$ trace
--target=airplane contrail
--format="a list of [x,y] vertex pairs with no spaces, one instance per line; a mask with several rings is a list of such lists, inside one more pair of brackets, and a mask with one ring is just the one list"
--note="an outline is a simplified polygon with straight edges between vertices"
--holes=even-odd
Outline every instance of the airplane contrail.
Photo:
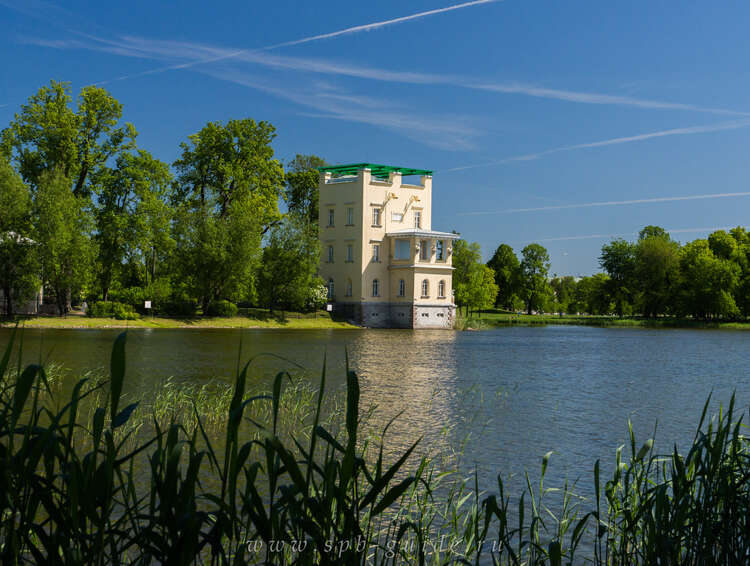
[[303,38],[254,49],[240,50],[212,58],[202,59],[181,64],[161,67],[146,71],[94,83],[95,86],[142,76],[173,70],[188,68],[201,64],[221,61],[237,57],[243,54],[264,51],[311,42],[364,31],[368,31],[425,17],[474,6],[502,1],[503,0],[475,0],[442,8],[417,13],[392,19],[355,26],[332,32]]
[[621,137],[598,141],[559,147],[535,153],[510,157],[494,161],[440,170],[441,173],[459,171],[520,161],[529,161],[538,159],[544,156],[556,153],[621,144],[668,136],[715,132],[742,128],[750,126],[750,120],[744,119],[701,126],[695,126],[670,129],[631,136]]
[[597,207],[616,206],[655,203],[681,201],[727,198],[750,196],[750,192],[736,192],[732,193],[722,193],[666,197],[662,197],[616,201],[606,201],[537,207],[508,209],[493,211],[482,211],[460,212],[456,215],[463,216],[470,216],[504,214],[545,211]]
[[474,0],[471,1],[442,8],[427,11],[383,21],[356,26],[333,32],[285,42],[262,48],[262,50],[267,50],[310,42],[339,36],[347,34],[369,31],[386,26],[400,23],[411,20],[447,12],[468,7],[495,2],[501,0]]

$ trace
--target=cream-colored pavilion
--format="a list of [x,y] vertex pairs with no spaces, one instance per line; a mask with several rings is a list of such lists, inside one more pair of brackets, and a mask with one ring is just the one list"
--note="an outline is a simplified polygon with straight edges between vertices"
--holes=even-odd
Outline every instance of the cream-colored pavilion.
[[[432,178],[431,171],[363,163],[320,168],[319,205],[319,234],[321,246],[321,261],[319,273],[328,286],[329,300],[337,314],[369,327],[453,328],[455,313],[452,286],[452,245],[459,235],[431,230]],[[408,184],[401,181],[405,176],[419,176],[420,184]]]

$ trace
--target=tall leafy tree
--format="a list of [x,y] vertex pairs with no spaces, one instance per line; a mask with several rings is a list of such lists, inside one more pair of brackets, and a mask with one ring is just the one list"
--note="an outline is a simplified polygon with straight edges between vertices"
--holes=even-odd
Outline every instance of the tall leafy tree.
[[[69,83],[51,81],[49,85],[41,88],[29,100],[2,133],[0,145],[6,156],[13,158],[22,177],[30,186],[34,193],[41,189],[42,180],[47,183],[54,177],[58,183],[65,179],[70,183],[69,189],[74,197],[81,200],[76,205],[76,210],[90,206],[91,178],[111,158],[131,147],[136,136],[135,128],[130,124],[120,124],[122,105],[105,90],[94,86],[85,87],[81,90],[76,108],[72,107]],[[66,310],[70,307],[71,288],[65,290]],[[72,281],[78,276],[71,273],[65,279]],[[81,241],[86,240],[86,235],[81,235]]]
[[459,308],[465,307],[468,313],[470,306],[471,298],[474,293],[472,287],[479,280],[476,276],[476,272],[481,262],[481,251],[478,243],[469,243],[462,239],[458,239],[453,243],[452,260],[452,264],[454,268],[453,277],[453,284],[455,299]]
[[635,275],[638,281],[640,296],[640,308],[643,315],[651,317],[668,313],[674,304],[674,294],[678,280],[679,268],[679,244],[671,239],[667,233],[659,227],[648,226],[641,231],[635,252]]
[[533,310],[542,310],[545,306],[551,292],[547,279],[550,266],[550,258],[546,249],[539,244],[533,243],[526,246],[522,251],[521,271],[522,289],[522,297],[526,304],[527,313],[531,314]]
[[728,317],[736,315],[738,311],[733,294],[740,277],[740,267],[728,259],[714,253],[710,241],[698,239],[683,246],[679,252],[680,271],[679,289],[680,299],[680,309],[682,313],[705,319],[716,317]]
[[512,247],[506,244],[501,244],[496,250],[491,259],[487,262],[487,266],[493,270],[495,275],[495,282],[498,288],[496,300],[496,306],[509,310],[513,310],[518,299],[521,280],[520,263]]
[[317,168],[328,164],[324,159],[315,155],[305,155],[297,154],[293,160],[287,166],[285,194],[288,208],[291,213],[305,217],[313,226],[317,227],[319,214],[318,191],[320,174]]
[[230,121],[226,124],[210,122],[196,134],[189,136],[189,142],[181,144],[182,156],[174,163],[179,177],[172,196],[177,209],[175,233],[182,276],[188,288],[200,301],[205,310],[211,300],[246,297],[253,293],[255,268],[260,255],[261,236],[282,218],[277,206],[283,190],[284,172],[270,145],[275,136],[275,130],[270,123],[244,119]]
[[95,209],[98,258],[98,278],[103,299],[107,301],[110,288],[126,262],[135,266],[141,283],[146,287],[153,282],[157,274],[157,266],[165,260],[174,245],[170,233],[171,211],[167,201],[171,180],[171,174],[167,165],[151,156],[148,152],[142,150],[134,153],[120,153],[113,168],[104,167],[95,176],[95,189],[97,196]]
[[60,172],[51,171],[42,174],[38,181],[36,193],[34,197],[34,211],[36,219],[36,227],[34,235],[44,279],[54,293],[59,313],[63,314],[67,313],[69,302],[68,294],[85,291],[90,278],[93,250],[89,236],[92,227],[89,211],[77,197],[70,191],[70,179]]
[[0,289],[3,295],[4,303],[2,311],[8,316],[12,316],[18,304],[31,297],[39,285],[39,274],[35,258],[35,244],[32,238],[32,201],[30,192],[28,187],[5,159],[0,157]]
[[71,182],[71,190],[75,196],[88,196],[90,175],[119,152],[131,146],[136,135],[134,127],[130,124],[118,125],[122,115],[122,105],[104,89],[92,86],[84,87],[80,92],[77,108],[71,108],[72,100],[69,83],[51,81],[49,86],[42,87],[21,109],[2,134],[2,147],[6,154],[13,157],[24,180],[35,189],[44,174],[53,171]]
[[476,311],[482,311],[493,307],[498,293],[498,287],[495,281],[495,274],[493,270],[486,265],[479,263],[471,271],[467,288],[466,299],[467,307]]
[[599,263],[600,267],[606,271],[609,276],[609,292],[615,303],[615,312],[620,317],[631,312],[637,285],[635,280],[636,258],[636,245],[621,239],[616,239],[602,247]]
[[708,238],[708,245],[712,253],[718,258],[726,260],[733,259],[738,248],[738,241],[730,234],[723,230],[719,230],[710,234]]
[[303,310],[314,305],[307,304],[322,282],[316,275],[319,263],[320,249],[316,231],[313,224],[305,217],[297,215],[288,215],[282,222],[271,229],[264,248],[258,276],[258,291],[261,301],[273,312],[278,307]]
[[555,276],[550,282],[550,286],[554,295],[554,310],[561,313],[574,313],[578,312],[575,294],[577,285],[574,276],[567,276],[559,277]]
[[577,282],[575,294],[575,312],[584,312],[589,314],[598,315],[610,314],[613,310],[613,302],[609,293],[610,288],[609,281],[609,277],[603,273],[598,273],[592,276],[582,278]]
[[734,238],[737,247],[734,256],[734,260],[740,270],[740,278],[734,292],[735,302],[742,316],[746,317],[750,316],[750,235],[743,227],[737,227],[730,230],[730,235]]

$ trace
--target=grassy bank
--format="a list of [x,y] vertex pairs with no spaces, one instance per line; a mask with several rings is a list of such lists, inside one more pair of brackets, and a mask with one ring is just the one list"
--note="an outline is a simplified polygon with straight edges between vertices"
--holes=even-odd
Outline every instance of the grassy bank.
[[[326,375],[324,369],[318,390],[287,388],[288,376],[280,372],[263,394],[245,390],[250,361],[239,371],[233,388],[213,391],[165,386],[163,397],[143,406],[123,399],[126,336],[122,333],[113,344],[109,382],[80,379],[68,401],[54,397],[52,375],[39,366],[11,369],[12,340],[0,362],[0,558],[4,564],[403,564],[492,563],[507,565],[741,564],[750,556],[750,443],[730,401],[729,409],[709,419],[707,402],[688,452],[655,453],[653,439],[638,444],[630,426],[628,444],[616,450],[613,475],[602,479],[598,460],[594,465],[592,499],[582,499],[567,484],[558,489],[543,483],[550,456],[544,455],[539,486],[530,483],[521,494],[506,494],[501,478],[490,492],[482,491],[475,478],[444,467],[440,460],[414,454],[418,441],[388,464],[386,430],[376,440],[362,438],[358,377],[348,370],[346,397],[324,417]],[[219,443],[207,429],[223,436]]]
[[531,315],[510,313],[503,311],[490,310],[481,313],[481,316],[473,314],[469,322],[480,328],[515,325],[522,326],[555,325],[570,325],[608,327],[680,328],[735,329],[750,330],[750,322],[720,321],[707,321],[688,318],[668,317],[649,318],[641,317],[626,317],[587,315],[555,315],[551,314]]
[[[279,315],[272,316],[266,311],[257,310],[245,315],[230,317],[210,317],[198,316],[187,318],[174,318],[158,316],[146,316],[133,320],[119,320],[112,318],[94,318],[76,314],[64,317],[48,316],[26,317],[17,319],[27,328],[68,328],[73,329],[92,328],[258,328],[317,329],[348,329],[359,328],[344,321],[333,320],[328,312],[322,311],[313,314],[287,313],[283,316]],[[13,327],[17,320],[0,322],[0,326]]]

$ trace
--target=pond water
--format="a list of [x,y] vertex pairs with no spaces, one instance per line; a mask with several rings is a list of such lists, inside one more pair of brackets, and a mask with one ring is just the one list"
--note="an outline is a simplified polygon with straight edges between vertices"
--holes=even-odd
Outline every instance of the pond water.
[[[424,446],[445,445],[463,449],[462,466],[467,472],[477,469],[482,487],[494,491],[497,473],[501,473],[511,489],[520,487],[524,470],[538,478],[542,455],[554,449],[546,485],[560,485],[563,479],[580,479],[581,492],[588,493],[594,461],[601,458],[603,469],[610,469],[617,446],[627,441],[627,418],[632,420],[639,444],[651,435],[658,421],[657,448],[668,452],[674,443],[684,446],[690,442],[707,396],[713,392],[713,412],[736,391],[738,406],[746,411],[750,400],[748,372],[750,334],[742,331],[622,329],[565,326],[513,327],[477,332],[385,330],[181,330],[135,329],[128,332],[126,393],[133,398],[146,397],[169,376],[199,383],[218,378],[232,383],[238,363],[265,352],[287,358],[261,357],[252,363],[252,380],[269,383],[277,371],[293,368],[298,378],[318,382],[325,354],[330,389],[344,388],[345,353],[361,379],[363,408],[376,404],[375,423],[385,424],[393,415],[403,412],[389,432],[391,449],[403,449],[422,435]],[[111,345],[119,330],[27,330],[24,334],[24,361],[55,361],[75,371],[107,367]],[[11,331],[0,328],[0,347],[6,344]]]

